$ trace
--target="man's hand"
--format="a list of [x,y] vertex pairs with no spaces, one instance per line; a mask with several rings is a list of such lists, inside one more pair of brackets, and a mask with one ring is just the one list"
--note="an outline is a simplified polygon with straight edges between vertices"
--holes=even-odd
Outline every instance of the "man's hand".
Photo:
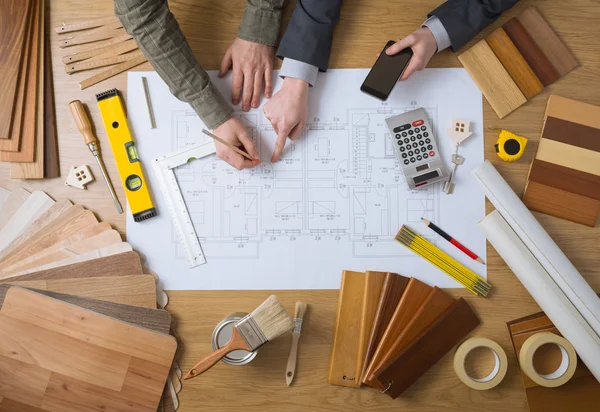
[[240,170],[257,166],[260,162],[258,153],[254,144],[241,121],[233,117],[218,127],[214,129],[214,133],[219,137],[237,147],[243,146],[243,149],[255,160],[251,161],[228,147],[220,142],[216,142],[216,153],[218,157],[237,169]]
[[274,48],[272,47],[236,38],[227,51],[221,63],[219,77],[224,77],[231,67],[233,72],[232,83],[232,102],[235,106],[239,103],[243,87],[242,108],[243,111],[249,111],[251,106],[256,109],[259,105],[261,92],[264,84],[264,96],[270,99],[272,91],[272,75]]
[[309,84],[305,81],[289,77],[286,77],[280,90],[264,105],[263,110],[267,118],[271,123],[278,136],[277,139],[274,152],[271,160],[273,163],[278,161],[283,150],[288,137],[292,140],[299,138],[306,124],[308,109],[308,92]]
[[401,80],[407,80],[415,71],[419,71],[424,69],[437,50],[437,43],[435,38],[429,28],[425,27],[421,27],[410,35],[398,41],[386,50],[386,55],[394,55],[404,49],[410,47],[413,51],[413,55],[408,66],[402,76]]

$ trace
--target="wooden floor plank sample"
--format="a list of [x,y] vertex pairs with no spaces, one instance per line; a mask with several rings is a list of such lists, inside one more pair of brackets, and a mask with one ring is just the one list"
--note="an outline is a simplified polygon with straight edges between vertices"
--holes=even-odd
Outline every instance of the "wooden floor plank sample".
[[[31,289],[32,291],[97,313],[132,324],[164,334],[169,334],[170,325],[172,320],[171,315],[166,310],[149,308],[130,305],[121,304],[66,294],[35,289]],[[0,285],[0,307],[2,306],[7,292],[13,286],[7,285]]]
[[45,249],[34,255],[21,260],[16,264],[1,271],[2,274],[9,274],[47,265],[47,264],[60,261],[75,256],[84,254],[96,250],[105,248],[122,242],[122,238],[118,231],[114,230],[109,230],[67,246],[68,245],[59,244],[60,247],[53,247]]
[[83,278],[123,276],[130,275],[139,275],[143,274],[140,257],[135,251],[99,258],[92,261],[87,261],[45,270],[33,272],[19,277],[18,280],[22,281],[45,280],[69,278]]
[[32,26],[31,47],[27,76],[27,83],[25,101],[20,139],[20,144],[19,151],[15,152],[0,152],[0,161],[7,162],[33,162],[35,155],[35,134],[37,114],[38,67],[40,58],[39,54],[40,48],[38,47],[40,40],[40,16],[41,18],[40,4],[41,0],[31,0],[32,6],[32,13],[34,13],[34,18]]
[[10,191],[2,187],[0,187],[0,213],[2,213],[2,211],[4,203],[11,193]]
[[595,199],[570,192],[543,185],[537,182],[529,181],[523,197],[523,201],[529,209],[567,220],[583,224],[587,226],[594,227],[600,214],[600,200]]
[[[45,334],[52,337],[44,342],[46,349],[45,363],[52,356],[53,367],[67,369],[66,373],[51,372],[39,408],[49,411],[117,410],[133,410],[143,412],[156,411],[176,348],[176,342],[173,337],[128,324],[21,288],[10,288],[0,311],[0,316],[14,320],[19,333],[10,335],[12,339],[22,342],[22,346],[14,347],[15,357],[26,356],[36,339],[30,336],[26,327],[46,330]],[[83,348],[94,346],[110,353],[116,353],[119,359],[124,358],[118,366],[127,368],[121,388],[115,389],[120,379],[110,380],[109,376],[120,378],[120,371],[106,366],[98,370],[91,369],[101,360]],[[86,360],[69,369],[69,358],[73,351]],[[66,353],[58,344],[59,339],[55,336],[60,336],[75,349]],[[89,379],[77,379],[86,372]],[[102,385],[89,383],[93,378]]]
[[498,116],[502,118],[526,102],[526,98],[512,79],[500,61],[486,42],[482,40],[466,51],[457,57],[479,87],[482,92]]
[[543,90],[544,87],[531,68],[503,29],[500,27],[487,36],[485,40],[511,77],[515,82],[527,100],[528,100]]
[[592,198],[600,201],[600,176],[594,175],[535,159],[533,160],[527,181],[535,182],[547,186],[566,191],[583,196]]
[[[44,38],[45,20],[45,0],[38,0],[40,11],[40,20],[38,38],[38,51],[36,97],[35,111],[33,119],[34,123],[33,132],[34,140],[33,153],[33,157],[31,161],[11,163],[10,170],[10,176],[14,179],[40,179],[44,178],[44,68],[44,54],[45,56],[44,48],[45,42]],[[22,145],[22,149],[26,146]]]
[[370,362],[363,374],[362,383],[371,386],[374,382],[374,373],[392,346],[397,336],[399,336],[410,321],[415,313],[431,293],[433,288],[415,278],[410,278],[403,294],[395,308],[391,317],[385,325],[383,333]]
[[376,312],[370,337],[366,356],[369,360],[369,364],[362,368],[361,379],[361,385],[369,365],[370,365],[387,327],[392,318],[399,303],[405,295],[407,289],[413,278],[407,278],[394,273],[387,273]]
[[561,77],[550,61],[539,48],[520,22],[516,18],[512,18],[503,25],[503,28],[526,61],[528,65],[532,68],[538,78],[544,86],[549,86]]
[[552,140],[541,138],[538,147],[538,151],[535,158],[544,161],[580,171],[598,176],[600,176],[600,152],[584,149],[574,146]]
[[10,278],[36,272],[41,270],[45,270],[91,260],[95,260],[99,258],[123,253],[132,251],[131,245],[125,242],[121,242],[107,247],[84,253],[80,255],[75,255],[68,258],[53,262],[37,267],[24,270],[20,270],[7,274],[4,273],[0,274],[0,279]]
[[5,137],[9,135],[18,78],[20,64],[22,60],[24,48],[24,42],[31,2],[27,0],[18,0],[16,1],[4,1],[0,6],[0,32],[3,33],[2,40],[0,47],[0,72],[2,76],[0,80],[0,89],[2,93],[0,100],[0,136]]
[[3,283],[9,285],[18,286],[84,297],[116,303],[156,309],[156,288],[154,278],[150,275],[133,275],[129,276],[84,278],[76,279],[62,279],[27,281],[9,281]]
[[348,271],[343,271],[341,285],[338,300],[336,319],[329,366],[328,383],[341,386],[358,387],[360,383],[360,371],[357,366],[358,362],[359,341],[361,325],[358,320],[361,318],[366,279],[365,273]]
[[600,152],[600,129],[587,126],[565,120],[552,117],[546,117],[541,137],[553,140],[593,151]]
[[568,121],[593,128],[600,129],[600,106],[597,106],[579,101],[555,95],[551,95],[549,99],[544,117],[552,117]]
[[[28,364],[9,357],[0,356],[0,399],[4,398],[0,404],[2,408],[0,411],[6,411],[15,412],[11,407],[11,402],[5,402],[5,400],[11,400],[18,406],[24,405],[34,407],[41,406],[44,395],[50,376],[50,372],[34,365]],[[27,408],[22,410],[29,411]]]
[[18,81],[15,92],[15,97],[12,117],[8,135],[4,136],[0,135],[0,151],[10,151],[12,152],[19,151],[20,145],[21,131],[25,106],[25,97],[27,93],[26,87],[27,87],[29,61],[31,57],[31,49],[33,26],[33,19],[34,15],[31,11],[31,5],[32,1],[30,1],[30,8],[28,15],[25,29],[26,31],[24,39],[22,62],[19,68]]
[[376,317],[382,291],[387,273],[383,272],[367,271],[365,282],[365,291],[362,304],[363,308],[361,319],[361,328],[359,340],[358,362],[359,362],[358,368],[362,374],[369,362],[370,358],[368,352],[369,343],[375,323],[375,317]]
[[6,247],[15,239],[41,215],[53,205],[55,201],[42,191],[34,191],[17,211],[10,220],[0,231],[0,251]]
[[64,199],[58,201],[45,212],[37,219],[18,237],[5,248],[0,250],[0,262],[11,251],[29,240],[33,235],[46,226],[51,223],[62,214],[68,211],[72,207],[72,203],[68,200]]
[[[55,178],[60,176],[60,172],[57,131],[56,126],[56,116],[54,96],[54,90],[50,41],[50,35],[45,35],[44,73],[44,127],[43,131],[44,135],[44,178]],[[47,0],[46,21],[46,32],[49,32],[49,3]]]
[[18,210],[25,202],[30,195],[30,192],[20,187],[19,188],[10,193],[3,204],[2,213],[0,216],[0,229],[3,229]]
[[580,65],[573,55],[546,21],[540,14],[535,7],[530,7],[517,16],[517,18],[536,44],[552,64],[561,77],[565,75]]

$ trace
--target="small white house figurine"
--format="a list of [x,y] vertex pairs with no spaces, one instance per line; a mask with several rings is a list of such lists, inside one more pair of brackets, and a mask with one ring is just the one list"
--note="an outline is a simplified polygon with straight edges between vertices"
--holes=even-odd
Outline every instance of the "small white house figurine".
[[467,138],[473,134],[470,130],[470,121],[462,119],[456,118],[452,118],[452,127],[448,129],[448,134],[455,144],[459,144]]
[[66,185],[81,189],[86,189],[85,185],[95,180],[88,166],[84,164],[76,167],[72,166],[69,172],[65,185]]

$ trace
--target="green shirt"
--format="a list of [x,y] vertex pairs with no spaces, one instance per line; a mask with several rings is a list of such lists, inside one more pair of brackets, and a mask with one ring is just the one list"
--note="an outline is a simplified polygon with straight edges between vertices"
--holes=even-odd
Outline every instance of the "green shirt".
[[[140,49],[177,98],[191,105],[208,128],[213,129],[221,125],[232,116],[234,110],[212,83],[207,74],[198,63],[175,17],[171,14],[166,0],[114,0],[115,12],[127,32],[134,37]],[[270,46],[276,46],[284,0],[248,0],[237,36],[242,39]]]

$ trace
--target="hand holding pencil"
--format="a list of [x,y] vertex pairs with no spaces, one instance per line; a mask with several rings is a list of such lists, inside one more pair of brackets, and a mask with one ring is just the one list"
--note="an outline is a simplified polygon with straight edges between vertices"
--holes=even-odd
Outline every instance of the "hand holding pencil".
[[[239,170],[255,167],[260,164],[259,155],[255,145],[241,121],[233,117],[214,129],[215,135],[205,130],[203,132],[217,141],[217,156],[232,166]],[[243,150],[237,147],[242,146]]]

